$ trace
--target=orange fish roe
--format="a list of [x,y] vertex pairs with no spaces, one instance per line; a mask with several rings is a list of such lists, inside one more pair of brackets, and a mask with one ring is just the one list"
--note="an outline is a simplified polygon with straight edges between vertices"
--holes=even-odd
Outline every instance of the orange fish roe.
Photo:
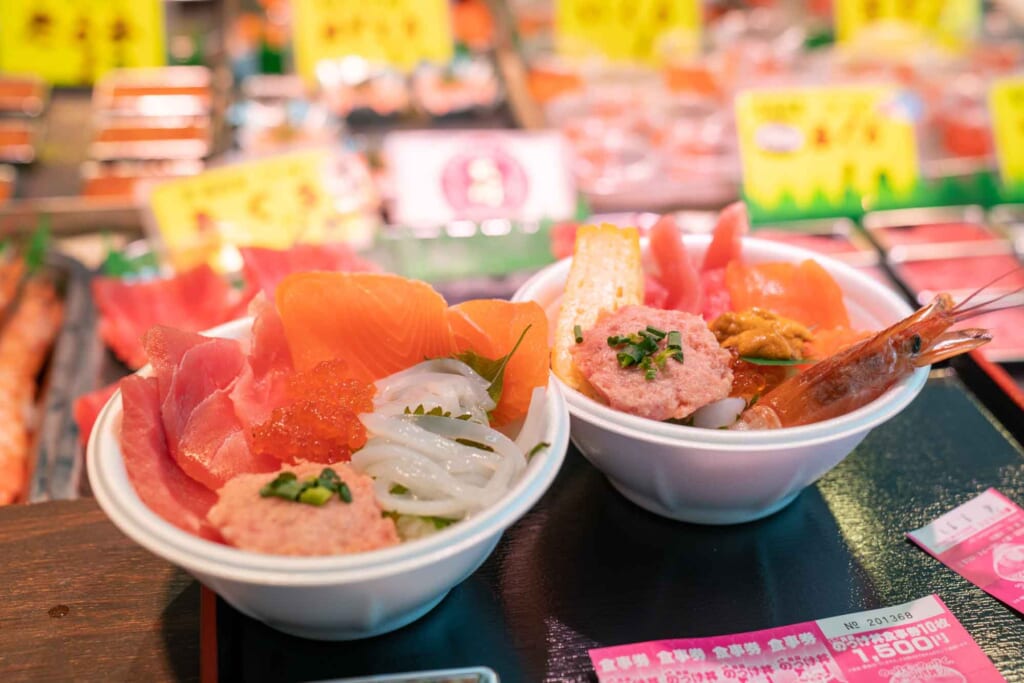
[[734,379],[730,396],[743,398],[749,402],[755,397],[766,393],[787,378],[787,368],[783,366],[765,366],[753,364],[742,360],[734,352],[731,364]]
[[283,406],[274,409],[269,420],[253,428],[253,448],[256,453],[270,455],[284,462],[312,461],[322,463],[331,463],[350,460],[352,452],[364,446],[367,438],[365,428],[357,417],[360,413],[372,411],[375,388],[371,383],[345,377],[344,370],[346,364],[342,361],[324,361],[308,372],[297,373],[288,379],[288,394],[291,400]]

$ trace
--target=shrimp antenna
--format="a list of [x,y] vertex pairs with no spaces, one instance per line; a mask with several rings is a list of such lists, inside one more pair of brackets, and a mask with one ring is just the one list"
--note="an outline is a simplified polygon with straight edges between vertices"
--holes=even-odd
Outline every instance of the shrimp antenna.
[[960,308],[963,304],[970,300],[973,294],[958,305],[955,312],[953,319],[958,322],[977,315],[1016,307],[1024,305],[1024,302],[1018,301],[1013,301],[1005,302],[1001,305],[993,306],[999,302],[1024,293],[1024,285],[1013,290],[1004,292],[993,298],[973,305],[967,308]]
[[1024,268],[1020,267],[1016,267],[998,276],[994,279],[986,284],[978,288],[962,301],[958,304],[957,308],[964,306],[973,299],[980,293],[991,287],[1000,281],[1014,274],[1024,271]]

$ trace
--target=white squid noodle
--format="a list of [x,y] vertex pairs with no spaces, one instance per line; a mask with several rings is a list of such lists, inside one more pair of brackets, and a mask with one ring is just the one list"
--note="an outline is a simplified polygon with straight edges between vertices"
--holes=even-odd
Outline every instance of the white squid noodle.
[[[352,456],[352,466],[375,479],[375,493],[383,509],[402,515],[451,519],[464,519],[492,505],[508,492],[527,467],[527,454],[542,436],[545,393],[541,387],[533,392],[529,410],[515,441],[489,426],[486,413],[496,406],[487,391],[489,382],[460,361],[446,359],[427,361],[378,381],[373,413],[359,415],[370,436],[365,446]],[[439,408],[445,416],[409,413],[426,413]]]

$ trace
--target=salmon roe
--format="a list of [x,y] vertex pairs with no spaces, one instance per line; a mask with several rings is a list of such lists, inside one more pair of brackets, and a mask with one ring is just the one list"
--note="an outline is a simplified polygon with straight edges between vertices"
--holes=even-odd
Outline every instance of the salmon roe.
[[297,373],[288,379],[289,402],[275,409],[267,421],[253,428],[253,448],[259,454],[266,454],[288,463],[303,461],[330,463],[350,460],[352,453],[362,447],[367,439],[366,430],[358,418],[358,414],[372,411],[375,389],[372,384],[347,377],[344,372],[346,365],[343,361],[323,361],[310,371]]
[[748,403],[756,396],[760,396],[774,388],[788,377],[788,369],[783,366],[764,366],[742,361],[734,351],[731,363],[734,377],[730,396],[744,398]]

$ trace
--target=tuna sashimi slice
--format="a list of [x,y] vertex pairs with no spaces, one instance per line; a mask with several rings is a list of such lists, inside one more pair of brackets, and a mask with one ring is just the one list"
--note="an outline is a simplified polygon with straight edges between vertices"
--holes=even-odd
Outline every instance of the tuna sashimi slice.
[[148,330],[142,338],[144,349],[155,374],[161,381],[165,380],[169,382],[171,377],[187,352],[197,346],[210,341],[210,338],[197,333],[166,326],[158,325]]
[[236,413],[234,404],[226,391],[218,390],[205,399],[192,413],[172,454],[175,460],[188,475],[210,488],[216,489],[235,476],[245,473],[269,472],[280,468],[280,462],[272,457],[253,453],[246,436],[244,426]]
[[288,373],[294,370],[282,320],[272,302],[259,296],[250,307],[250,313],[255,316],[252,329],[252,338],[249,359],[255,381],[261,381],[273,373]]
[[669,293],[662,308],[694,313],[700,313],[702,304],[702,289],[699,274],[696,267],[690,259],[683,241],[681,232],[674,218],[670,215],[664,215],[649,231],[649,253],[653,260],[656,268],[658,281]]
[[141,282],[126,282],[117,278],[97,277],[92,282],[93,296],[101,315],[100,332],[103,339],[119,358],[135,370],[145,364],[147,359],[141,340],[144,333],[154,325],[163,324],[190,331],[201,331],[241,316],[250,295],[234,289],[227,281],[208,266],[203,265],[173,277]]
[[702,315],[707,322],[712,322],[721,314],[733,310],[732,301],[729,291],[726,285],[726,268],[717,268],[701,272],[702,289],[704,293],[702,311]]
[[384,274],[311,272],[288,275],[276,289],[276,301],[296,370],[307,371],[324,361],[343,360],[348,364],[350,378],[372,381],[406,368],[427,358],[445,357],[451,353],[451,337],[445,317],[446,301],[426,283]]
[[279,250],[256,247],[241,247],[240,251],[244,262],[244,275],[250,287],[261,290],[269,297],[273,297],[277,285],[288,275],[295,272],[316,271],[351,272],[372,272],[380,270],[375,264],[358,256],[351,247],[341,243],[331,243],[321,245],[301,244],[285,250]]
[[749,232],[749,222],[745,204],[741,202],[736,202],[723,209],[714,228],[711,242],[706,253],[701,267],[702,271],[725,267],[732,261],[741,260],[742,236]]
[[76,398],[73,407],[73,415],[79,431],[79,437],[83,446],[87,443],[93,426],[99,414],[103,407],[118,388],[118,381]]
[[[188,349],[171,372],[170,377],[165,377],[161,370],[156,369],[161,398],[163,420],[172,454],[177,457],[176,446],[199,405],[217,391],[225,392],[235,381],[242,372],[245,360],[239,343],[235,340],[201,337],[203,342]],[[190,475],[191,471],[180,462]]]
[[218,541],[220,535],[206,523],[206,515],[217,499],[216,494],[187,475],[170,456],[161,418],[157,379],[131,376],[121,381],[123,416],[121,431],[122,454],[129,479],[140,498],[152,511],[170,523],[188,532]]
[[247,429],[267,421],[274,409],[285,404],[288,399],[288,377],[293,374],[293,367],[282,320],[274,305],[262,296],[258,296],[250,307],[250,311],[255,317],[252,329],[252,341],[246,365],[231,391],[230,395],[235,404],[236,412]]

